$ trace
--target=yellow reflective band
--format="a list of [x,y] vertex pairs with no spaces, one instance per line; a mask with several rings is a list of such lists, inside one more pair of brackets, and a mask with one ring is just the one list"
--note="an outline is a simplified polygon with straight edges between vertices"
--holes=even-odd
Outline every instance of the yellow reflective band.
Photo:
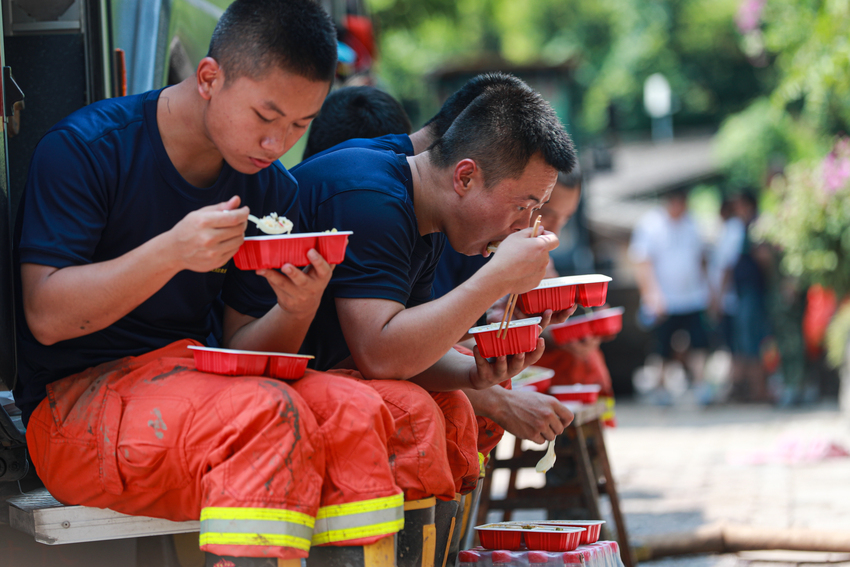
[[404,502],[403,493],[391,496],[330,506],[320,507],[317,514],[317,519],[350,515],[376,511],[403,506]]
[[210,532],[200,534],[200,545],[236,545],[245,546],[252,545],[268,547],[272,546],[279,547],[287,547],[307,551],[310,547],[310,540],[287,535],[273,534],[222,533]]
[[404,525],[404,518],[398,520],[367,526],[363,526],[338,530],[332,530],[320,533],[314,533],[312,540],[312,545],[319,545],[380,535],[389,535],[400,531]]
[[483,478],[487,475],[485,473],[486,469],[485,465],[486,461],[489,456],[489,452],[486,456],[480,452],[478,453],[479,463],[479,478]]
[[239,508],[235,507],[207,507],[202,509],[200,520],[267,520],[287,522],[302,525],[312,528],[315,524],[315,518],[306,514],[289,510],[281,509],[258,508],[246,507]]

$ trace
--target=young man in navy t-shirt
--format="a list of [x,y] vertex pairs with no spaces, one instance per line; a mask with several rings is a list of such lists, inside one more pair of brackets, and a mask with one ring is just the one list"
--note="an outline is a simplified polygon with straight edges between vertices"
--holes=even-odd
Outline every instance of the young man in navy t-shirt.
[[[15,241],[19,273],[18,337],[20,368],[16,399],[23,409],[31,460],[46,487],[60,502],[108,508],[129,514],[201,521],[200,547],[238,566],[251,565],[250,557],[269,557],[300,562],[313,544],[356,546],[390,542],[402,523],[402,498],[387,461],[388,436],[394,425],[388,410],[374,391],[348,378],[311,372],[293,385],[253,376],[221,376],[196,371],[188,345],[200,345],[209,333],[209,310],[217,295],[225,302],[223,346],[252,351],[298,352],[333,270],[315,250],[307,254],[313,264],[305,272],[289,265],[278,270],[238,271],[230,261],[246,234],[249,211],[259,216],[275,212],[299,222],[295,180],[276,161],[298,140],[320,108],[336,71],[336,31],[328,15],[312,0],[237,0],[226,10],[214,32],[208,56],[201,61],[194,77],[162,90],[95,103],[69,116],[46,134],[34,152]],[[345,450],[327,451],[325,438],[332,435]]]
[[[478,96],[429,150],[412,157],[360,148],[338,149],[313,158],[296,167],[303,218],[310,230],[353,230],[345,261],[336,268],[302,349],[315,354],[318,370],[341,366],[356,369],[387,398],[393,389],[415,383],[432,392],[442,392],[449,403],[440,402],[447,419],[465,421],[474,432],[474,416],[468,400],[457,390],[481,390],[502,382],[534,362],[543,351],[488,361],[476,354],[474,359],[455,352],[452,347],[498,297],[534,288],[543,276],[551,249],[557,246],[557,237],[548,232],[531,239],[530,215],[547,201],[559,171],[572,169],[575,159],[572,143],[549,105],[522,82],[516,85],[499,85]],[[497,256],[464,285],[435,302],[431,288],[436,264],[447,240],[461,253],[487,255],[488,244],[503,240]],[[478,467],[468,462],[478,459],[474,436],[462,438],[456,454],[466,463],[449,463],[463,491],[476,484]],[[389,405],[415,415],[419,409],[412,401],[408,408]],[[461,474],[464,464],[475,476]]]

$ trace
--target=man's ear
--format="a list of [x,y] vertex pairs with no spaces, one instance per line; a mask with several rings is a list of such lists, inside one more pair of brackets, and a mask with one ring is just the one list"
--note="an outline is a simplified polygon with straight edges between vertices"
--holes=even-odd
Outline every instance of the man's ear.
[[224,71],[216,60],[211,57],[204,57],[199,64],[196,73],[197,86],[200,96],[206,100],[210,100],[212,93],[216,87],[224,84]]
[[455,165],[453,175],[453,190],[460,196],[464,196],[479,183],[483,181],[480,169],[474,160],[468,158],[460,161]]

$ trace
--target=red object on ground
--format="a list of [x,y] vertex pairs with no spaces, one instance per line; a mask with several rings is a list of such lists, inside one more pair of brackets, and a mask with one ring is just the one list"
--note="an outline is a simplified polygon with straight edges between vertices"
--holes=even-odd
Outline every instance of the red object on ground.
[[338,264],[343,261],[349,236],[352,232],[343,231],[332,233],[306,233],[287,235],[273,235],[250,237],[246,237],[234,257],[235,266],[241,270],[275,269],[280,268],[287,263],[300,267],[311,265],[306,253],[311,249],[316,249],[329,264]]
[[580,544],[586,529],[560,526],[547,529],[541,522],[541,528],[532,530],[528,530],[523,533],[524,540],[528,548],[532,550],[549,551],[571,551],[576,549]]
[[535,350],[540,332],[539,324],[542,318],[536,317],[511,321],[507,328],[507,335],[505,339],[495,336],[499,333],[500,323],[495,323],[470,329],[469,333],[473,335],[481,355],[486,358],[516,354]]
[[591,404],[596,402],[599,396],[601,390],[601,386],[597,384],[574,384],[570,385],[552,386],[549,390],[549,394],[562,401],[577,401],[587,404]]

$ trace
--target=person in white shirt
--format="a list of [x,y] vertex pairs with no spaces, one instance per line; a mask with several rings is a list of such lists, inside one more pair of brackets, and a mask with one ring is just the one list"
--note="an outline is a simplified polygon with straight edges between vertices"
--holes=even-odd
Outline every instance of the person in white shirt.
[[[695,223],[687,211],[687,195],[678,189],[665,196],[664,205],[647,213],[634,229],[628,254],[635,267],[635,273],[641,298],[641,319],[653,329],[657,352],[665,363],[677,359],[690,374],[692,385],[701,382],[708,339],[704,320],[710,299],[705,246]],[[661,398],[656,400],[660,403],[671,403],[669,394],[663,387],[664,367],[662,369]]]

